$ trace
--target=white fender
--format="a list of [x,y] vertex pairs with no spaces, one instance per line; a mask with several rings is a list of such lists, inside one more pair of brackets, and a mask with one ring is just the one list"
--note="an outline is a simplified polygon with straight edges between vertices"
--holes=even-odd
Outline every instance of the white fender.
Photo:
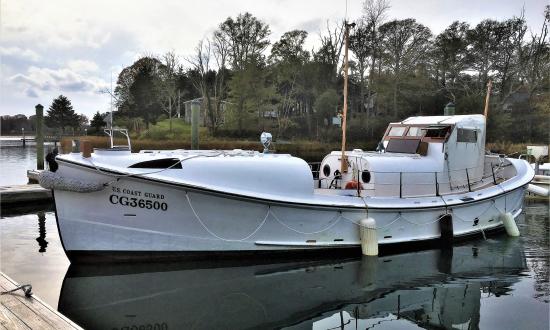
[[376,221],[372,218],[366,218],[361,220],[360,221],[360,235],[362,251],[363,255],[370,256],[378,256],[378,243],[376,225]]
[[514,218],[510,212],[506,212],[508,213],[502,214],[500,216],[501,220],[503,223],[506,231],[508,235],[512,237],[516,237],[520,236],[519,230],[517,226]]
[[529,184],[527,188],[527,192],[528,191],[531,193],[541,196],[548,197],[549,195],[549,190],[542,187],[537,186],[532,184]]

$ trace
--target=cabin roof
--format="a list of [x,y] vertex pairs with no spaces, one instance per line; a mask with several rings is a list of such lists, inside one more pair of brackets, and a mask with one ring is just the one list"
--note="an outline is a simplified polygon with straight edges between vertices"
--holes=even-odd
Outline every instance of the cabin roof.
[[420,116],[410,117],[400,122],[392,123],[395,124],[422,125],[452,124],[456,124],[461,123],[466,124],[470,124],[474,123],[483,125],[485,123],[485,119],[483,115],[477,114],[475,115],[465,115],[443,116]]

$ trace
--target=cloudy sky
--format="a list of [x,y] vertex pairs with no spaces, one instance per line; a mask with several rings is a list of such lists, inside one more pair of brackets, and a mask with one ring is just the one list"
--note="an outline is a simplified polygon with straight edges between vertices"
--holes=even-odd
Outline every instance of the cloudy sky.
[[[121,68],[129,65],[142,54],[160,54],[172,50],[183,56],[190,55],[199,40],[211,34],[224,19],[248,11],[270,25],[272,33],[271,40],[276,40],[286,31],[300,28],[309,32],[308,48],[316,47],[319,32],[328,20],[335,21],[344,18],[346,14],[346,0],[235,0],[229,1],[143,0],[0,0],[0,114],[33,114],[35,104],[42,103],[47,109],[54,97],[63,94],[70,98],[76,111],[90,116],[97,111],[109,111],[109,97],[99,91],[109,86],[111,73],[114,81]],[[431,28],[437,34],[454,20],[466,21],[473,25],[486,18],[501,19],[519,15],[524,5],[528,26],[534,32],[538,32],[543,20],[543,10],[549,0],[390,0],[389,19],[412,17]],[[362,0],[347,0],[347,18],[353,20],[361,16]]]

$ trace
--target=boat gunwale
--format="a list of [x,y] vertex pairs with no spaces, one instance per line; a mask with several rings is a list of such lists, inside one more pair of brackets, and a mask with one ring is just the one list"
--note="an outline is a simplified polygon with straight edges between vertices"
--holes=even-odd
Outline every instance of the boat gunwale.
[[[124,177],[130,179],[148,181],[193,191],[231,198],[231,199],[244,200],[274,205],[291,205],[297,207],[310,209],[311,208],[319,209],[324,208],[342,210],[363,210],[367,209],[372,210],[392,211],[396,210],[419,211],[430,209],[444,209],[458,207],[469,204],[481,203],[489,199],[492,199],[507,195],[526,186],[531,181],[508,190],[501,186],[502,182],[491,187],[496,187],[500,188],[502,192],[481,198],[462,202],[457,204],[448,204],[444,197],[464,197],[472,193],[468,192],[455,195],[435,196],[430,196],[430,198],[437,198],[441,202],[436,205],[425,206],[417,205],[392,207],[368,206],[368,201],[374,198],[382,199],[379,197],[368,197],[346,196],[358,198],[362,201],[361,205],[348,205],[321,204],[283,200],[270,199],[208,188],[179,182],[171,182],[164,180],[140,175],[140,173]],[[98,171],[97,167],[58,157],[56,160],[67,164],[94,170]],[[103,172],[120,175],[126,175],[130,174],[101,167],[99,169]],[[402,198],[388,197],[387,200],[405,200],[424,199],[428,197],[423,196],[421,197],[410,197]]]

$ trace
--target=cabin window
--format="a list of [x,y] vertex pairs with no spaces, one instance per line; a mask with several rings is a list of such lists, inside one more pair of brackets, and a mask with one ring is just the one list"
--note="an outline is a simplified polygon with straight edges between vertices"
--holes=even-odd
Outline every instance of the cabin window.
[[138,168],[159,169],[165,169],[169,168],[174,169],[182,169],[181,161],[177,158],[166,158],[164,159],[156,159],[147,161],[139,162],[128,167],[131,168]]
[[404,133],[406,129],[406,127],[402,127],[394,126],[395,127],[391,127],[390,132],[389,130],[388,136],[403,136]]
[[406,135],[407,136],[420,137],[423,135],[423,131],[421,127],[410,127]]
[[431,127],[427,127],[426,130],[425,137],[435,138],[439,138],[441,139],[446,137],[448,132],[450,128],[449,126],[433,126]]
[[416,153],[421,140],[419,139],[389,139],[386,149],[386,152],[401,153],[405,153],[414,154]]
[[457,142],[477,143],[477,131],[474,129],[470,129],[458,128],[457,131]]

